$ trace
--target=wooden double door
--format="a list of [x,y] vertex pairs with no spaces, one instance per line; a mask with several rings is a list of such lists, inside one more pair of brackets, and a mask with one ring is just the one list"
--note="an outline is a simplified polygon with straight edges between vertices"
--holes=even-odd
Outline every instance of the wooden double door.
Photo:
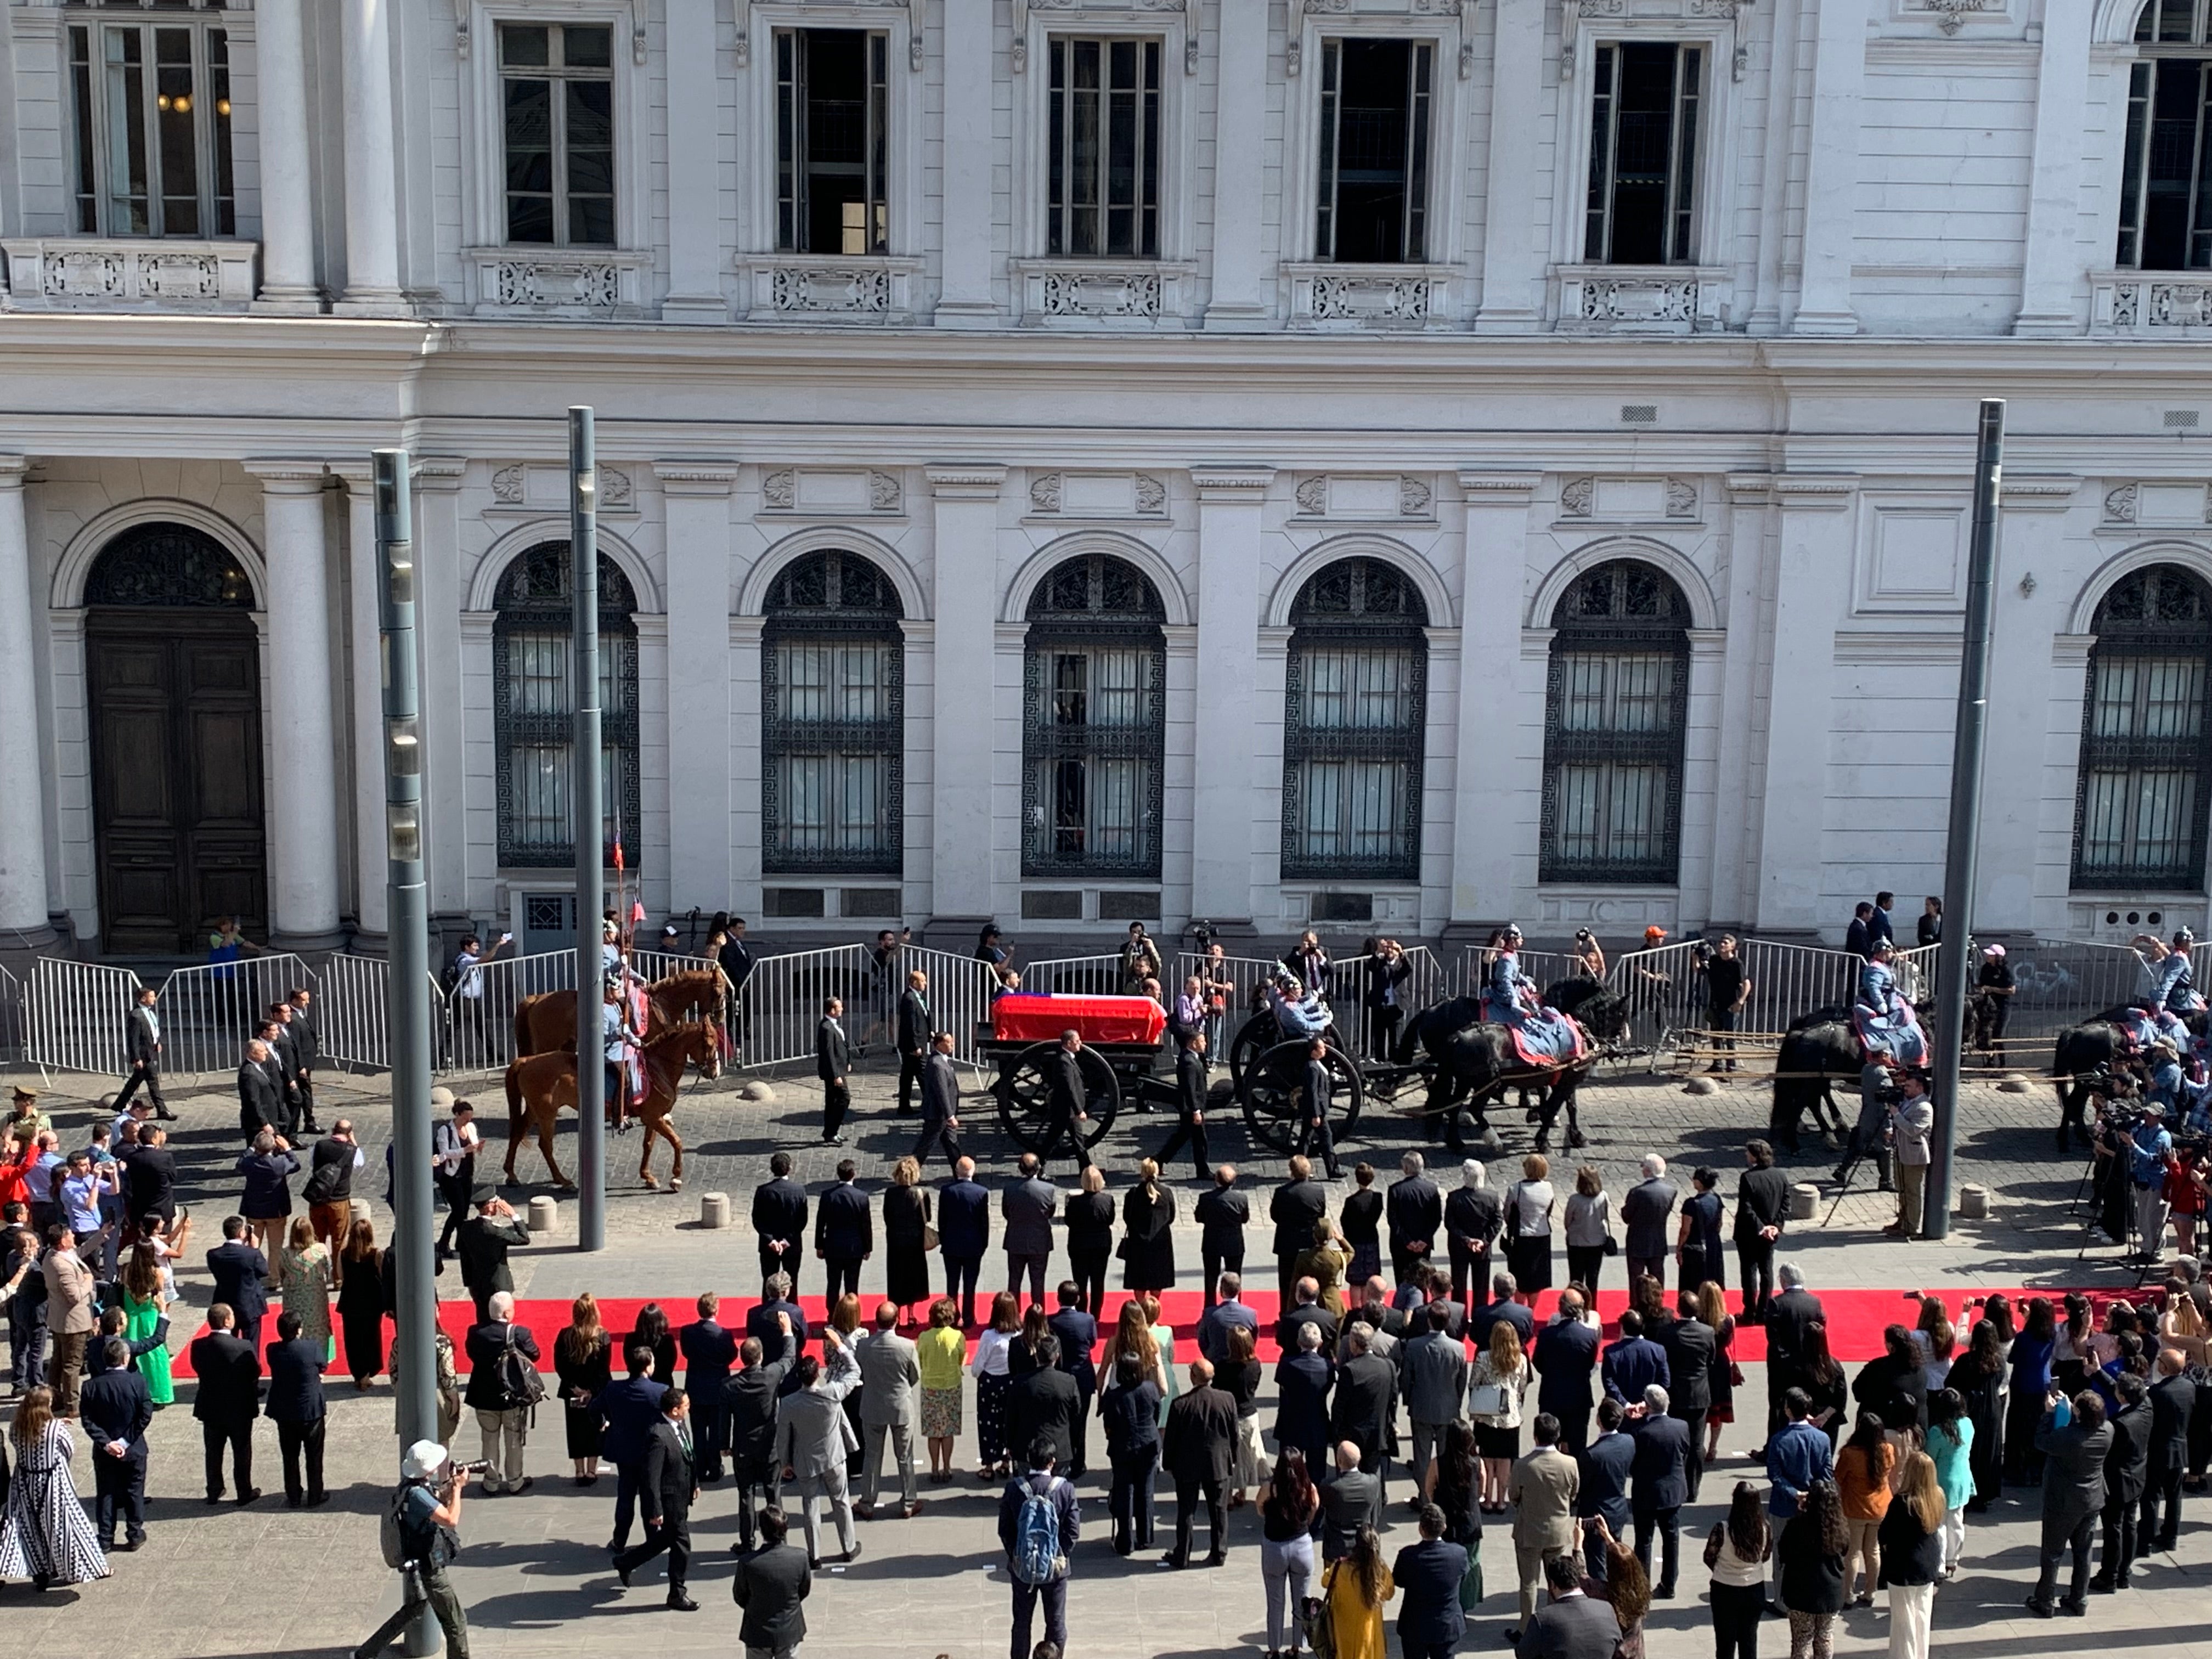
[[86,638],[100,890],[105,948],[110,954],[200,954],[216,918],[234,915],[249,939],[266,933],[267,892],[258,641],[250,616],[236,609],[115,607],[88,611]]

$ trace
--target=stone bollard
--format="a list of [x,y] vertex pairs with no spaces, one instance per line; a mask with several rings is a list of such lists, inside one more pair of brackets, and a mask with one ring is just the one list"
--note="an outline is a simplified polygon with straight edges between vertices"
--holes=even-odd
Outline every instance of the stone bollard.
[[2021,1073],[2014,1073],[2008,1075],[1996,1085],[1998,1091],[2014,1094],[2023,1094],[2031,1092],[2033,1085],[2030,1079]]
[[701,1201],[701,1225],[710,1230],[722,1230],[731,1226],[731,1208],[728,1195],[721,1192],[712,1192],[702,1195]]
[[1819,1188],[1812,1182],[1799,1182],[1792,1185],[1790,1190],[1789,1218],[1792,1220],[1807,1220],[1812,1218],[1817,1212],[1820,1194]]
[[1685,1093],[1694,1096],[1711,1096],[1718,1092],[1718,1085],[1711,1078],[1700,1075],[1693,1075],[1686,1079],[1682,1086]]
[[1960,1189],[1958,1214],[1964,1219],[1986,1219],[1990,1212],[1990,1193],[1987,1188],[1978,1184],[1965,1184]]
[[738,1091],[739,1099],[757,1104],[771,1104],[776,1103],[777,1096],[772,1085],[764,1080],[754,1079],[744,1083]]
[[559,1206],[552,1196],[540,1194],[531,1198],[528,1206],[527,1225],[533,1237],[553,1234],[559,1230]]

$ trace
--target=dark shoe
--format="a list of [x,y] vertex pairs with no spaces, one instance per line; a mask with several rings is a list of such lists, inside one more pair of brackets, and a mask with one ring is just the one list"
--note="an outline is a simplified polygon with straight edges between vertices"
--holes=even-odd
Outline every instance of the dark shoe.
[[116,1552],[117,1547],[112,1538],[97,1539],[99,1547],[102,1553],[112,1553]]
[[2038,1618],[2049,1619],[2055,1615],[2055,1608],[2051,1604],[2032,1595],[2026,1600],[2024,1605],[2027,1611]]
[[854,1504],[854,1512],[857,1517],[863,1520],[872,1520],[875,1518],[875,1506],[872,1502],[864,1499]]
[[1218,1567],[1224,1565],[1226,1559],[1225,1552],[1211,1553],[1206,1559],[1204,1565],[1210,1568]]
[[1660,1600],[1670,1600],[1675,1598],[1676,1588],[1672,1583],[1661,1585],[1654,1593],[1655,1598]]
[[1878,1194],[1894,1194],[1897,1189],[1892,1182],[1885,1180],[1878,1182],[1876,1190]]
[[209,1492],[204,1501],[208,1505],[211,1506],[219,1504],[224,1501],[225,1494],[220,1491]]
[[178,1121],[178,1114],[164,1106],[157,1109],[156,1115],[157,1120],[164,1121]]
[[2112,1576],[2100,1572],[2090,1580],[2088,1589],[2091,1593],[2102,1595],[2113,1593],[2115,1589],[2115,1581]]
[[1516,1645],[1523,1635],[1521,1627],[1510,1627],[1502,1633],[1504,1641],[1510,1645]]
[[630,1586],[632,1569],[623,1566],[618,1562],[614,1565],[614,1571],[620,1584],[626,1589]]
[[331,1495],[328,1491],[309,1493],[307,1501],[308,1507],[319,1507],[327,1504],[330,1500]]
[[699,1610],[699,1603],[680,1590],[672,1589],[665,1605],[671,1610],[688,1613]]
[[262,1496],[261,1489],[253,1488],[240,1495],[235,1501],[240,1506],[252,1504]]
[[840,1559],[848,1565],[860,1559],[863,1553],[863,1545],[857,1538],[850,1549],[845,1552]]
[[526,1476],[521,1481],[507,1489],[510,1494],[519,1494],[529,1491],[534,1484],[534,1477]]
[[926,1500],[917,1499],[903,1504],[901,1508],[901,1518],[910,1519],[920,1514],[926,1507]]
[[2059,1603],[2061,1611],[2069,1617],[2087,1617],[2087,1608],[2085,1601],[2067,1599]]
[[286,1498],[286,1506],[289,1509],[297,1510],[304,1507],[305,1499],[298,1493],[289,1493]]
[[146,1540],[143,1534],[126,1538],[125,1541],[117,1547],[119,1553],[133,1553],[143,1547]]
[[1161,1565],[1177,1570],[1187,1569],[1188,1563],[1187,1559],[1171,1551],[1164,1555],[1161,1559]]
[[2115,1583],[2118,1589],[2125,1589],[2132,1587],[2131,1575],[2123,1574],[2116,1578]]

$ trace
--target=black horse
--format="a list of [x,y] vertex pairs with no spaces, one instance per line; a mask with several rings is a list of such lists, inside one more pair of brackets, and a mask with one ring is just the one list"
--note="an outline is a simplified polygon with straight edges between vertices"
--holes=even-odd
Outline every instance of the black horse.
[[1793,1154],[1800,1149],[1800,1127],[1808,1110],[1822,1133],[1838,1138],[1846,1133],[1844,1119],[1832,1092],[1832,1082],[1840,1078],[1856,1083],[1863,1065],[1860,1047],[1848,1008],[1827,1006],[1793,1019],[1781,1042],[1777,1059],[1769,1136],[1781,1150]]
[[[1434,1063],[1425,1112],[1442,1118],[1446,1144],[1455,1152],[1466,1151],[1461,1110],[1471,1110],[1478,1133],[1488,1132],[1487,1107],[1511,1087],[1537,1085],[1544,1091],[1536,1151],[1544,1152],[1560,1109],[1568,1113],[1568,1146],[1584,1146],[1577,1113],[1577,1089],[1598,1057],[1595,1049],[1566,1068],[1531,1066],[1522,1060],[1505,1026],[1483,1022],[1480,998],[1461,997],[1435,1005],[1410,1018],[1398,1036],[1392,1059],[1401,1066],[1413,1065],[1418,1050],[1424,1050]],[[1545,1004],[1577,1019],[1594,1042],[1609,1041],[1625,1030],[1626,1011],[1622,1000],[1601,982],[1578,977],[1558,982],[1542,995]]]
[[[2057,1148],[2063,1152],[2069,1147],[2069,1129],[2087,1146],[2091,1139],[2083,1121],[2084,1109],[2098,1079],[2131,1056],[2123,1040],[2120,1025],[2134,1012],[2125,1005],[2107,1010],[2091,1019],[2062,1030],[2057,1036],[2051,1073],[2061,1106],[2061,1119],[2057,1130]],[[2203,1036],[2207,1030],[2208,1015],[2202,1010],[2182,1017],[2191,1036]]]

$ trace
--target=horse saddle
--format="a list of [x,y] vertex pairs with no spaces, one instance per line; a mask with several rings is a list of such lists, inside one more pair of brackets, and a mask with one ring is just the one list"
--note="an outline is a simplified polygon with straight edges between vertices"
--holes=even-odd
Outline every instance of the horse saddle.
[[1578,1022],[1567,1016],[1556,1014],[1549,1018],[1531,1018],[1507,1026],[1517,1056],[1523,1064],[1537,1069],[1559,1069],[1582,1060],[1589,1051],[1588,1036]]

